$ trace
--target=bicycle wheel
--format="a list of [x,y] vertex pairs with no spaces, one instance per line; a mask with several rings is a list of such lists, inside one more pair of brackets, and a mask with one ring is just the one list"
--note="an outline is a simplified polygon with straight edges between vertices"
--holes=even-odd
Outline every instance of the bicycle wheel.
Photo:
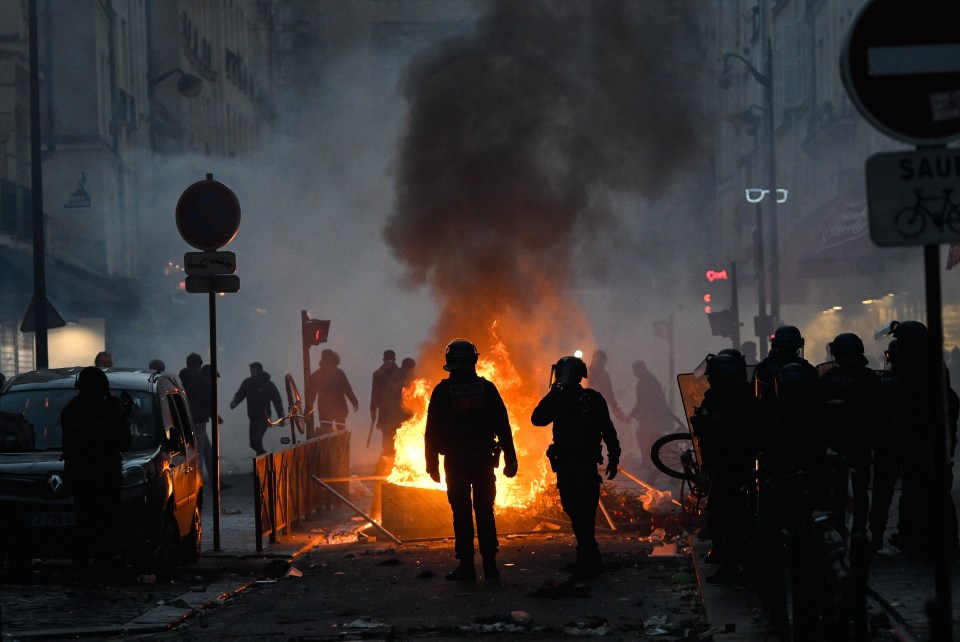
[[695,480],[697,472],[693,441],[688,433],[672,433],[661,437],[654,442],[651,448],[651,459],[656,468],[665,474],[675,478],[691,481]]
[[289,419],[301,435],[305,433],[302,403],[298,388],[292,375],[288,373],[285,377],[285,385],[288,402],[288,408],[293,410]]
[[923,209],[919,205],[904,208],[897,212],[894,221],[897,229],[904,238],[913,238],[917,236],[924,230],[926,222]]

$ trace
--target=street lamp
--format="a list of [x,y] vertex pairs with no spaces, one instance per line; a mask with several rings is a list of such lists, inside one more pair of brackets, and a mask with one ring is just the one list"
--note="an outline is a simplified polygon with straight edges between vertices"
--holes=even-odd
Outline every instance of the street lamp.
[[[767,44],[765,62],[766,73],[759,72],[748,59],[737,53],[726,53],[722,56],[725,71],[729,70],[729,61],[732,57],[742,62],[750,74],[764,89],[764,110],[766,117],[766,144],[768,179],[768,190],[776,189],[776,175],[774,133],[773,89],[772,72],[773,68],[771,39],[767,38]],[[780,301],[779,274],[778,220],[776,202],[781,202],[779,190],[777,198],[769,199],[772,215],[770,219],[770,316],[775,322],[779,322]],[[757,212],[757,248],[759,316],[756,324],[761,358],[766,357],[767,335],[770,329],[766,317],[766,296],[764,278],[763,241],[761,210],[760,200],[756,200]],[[728,82],[722,82],[721,86],[728,87]],[[786,201],[786,191],[782,199]]]

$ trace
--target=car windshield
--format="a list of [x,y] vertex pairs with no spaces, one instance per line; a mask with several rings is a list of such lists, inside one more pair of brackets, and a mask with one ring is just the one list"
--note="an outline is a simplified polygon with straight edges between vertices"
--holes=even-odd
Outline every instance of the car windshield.
[[[35,389],[8,392],[0,396],[0,447],[0,451],[60,451],[62,438],[60,419],[62,408],[78,394],[72,389]],[[130,424],[132,451],[154,448],[160,443],[160,430],[153,395],[143,391],[114,390],[112,393],[122,399],[130,409],[128,420]]]

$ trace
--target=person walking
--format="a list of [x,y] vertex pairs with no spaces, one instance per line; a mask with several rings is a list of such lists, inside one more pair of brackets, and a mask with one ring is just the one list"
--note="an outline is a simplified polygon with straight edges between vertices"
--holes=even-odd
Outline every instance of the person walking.
[[212,390],[209,376],[204,377],[202,369],[203,361],[201,356],[196,353],[190,353],[186,358],[186,367],[180,370],[179,377],[187,394],[188,403],[190,408],[204,480],[209,484],[212,479],[212,451],[211,442],[207,433],[206,425],[210,418],[212,407]]
[[75,385],[79,393],[61,411],[62,439],[62,457],[64,464],[64,476],[74,495],[77,520],[77,547],[73,562],[80,568],[85,568],[92,556],[95,565],[102,565],[113,556],[119,545],[118,537],[121,527],[121,453],[131,448],[131,437],[127,417],[120,400],[109,392],[109,383],[106,374],[96,366],[83,368],[79,374]]
[[589,367],[591,388],[595,390],[604,398],[613,417],[622,422],[626,417],[616,400],[611,377],[605,368],[608,358],[606,352],[598,349],[593,354]]
[[416,376],[415,369],[416,363],[414,359],[408,357],[402,360],[400,368],[393,374],[384,389],[381,420],[378,425],[382,432],[382,455],[392,458],[395,454],[394,442],[397,431],[401,425],[411,417],[413,413],[405,406],[403,392],[414,380]]
[[[371,435],[374,428],[384,431],[383,421],[385,406],[384,392],[391,377],[399,369],[396,363],[396,353],[392,350],[385,350],[383,354],[382,363],[372,375],[372,380],[370,400]],[[386,454],[386,435],[383,439],[383,450]]]
[[321,353],[318,369],[311,374],[312,393],[309,401],[315,401],[318,422],[310,438],[344,429],[348,412],[347,400],[356,412],[359,408],[359,403],[345,374],[339,367],[341,357],[331,349],[323,349]]
[[284,416],[280,394],[275,384],[270,379],[270,375],[264,371],[261,363],[255,361],[249,365],[250,376],[243,380],[229,405],[231,410],[235,408],[246,399],[247,405],[247,414],[249,421],[249,444],[258,456],[266,453],[262,442],[269,425],[271,403],[276,410],[278,418]]
[[483,563],[484,577],[489,580],[499,579],[496,557],[499,548],[494,511],[496,484],[494,469],[498,467],[500,451],[504,457],[503,475],[511,479],[518,473],[518,462],[506,407],[495,384],[478,375],[475,370],[479,354],[475,345],[466,339],[455,339],[446,346],[444,370],[451,374],[436,385],[430,396],[424,437],[426,471],[435,482],[440,483],[439,455],[443,455],[448,500],[452,508],[455,539],[455,554],[459,564],[446,578],[453,581],[472,581],[476,579],[473,516],[476,516],[476,534]]
[[658,479],[660,474],[650,461],[651,448],[655,440],[674,431],[680,423],[670,410],[663,389],[656,377],[646,366],[644,360],[635,360],[632,365],[633,372],[637,380],[635,390],[635,404],[625,418],[626,421],[635,421],[637,426],[635,434],[637,444],[643,457],[640,469],[643,475],[649,479]]
[[560,359],[552,366],[550,391],[540,401],[532,413],[531,422],[536,426],[553,425],[553,442],[546,451],[552,469],[557,475],[557,485],[563,510],[569,516],[577,542],[576,559],[570,568],[577,577],[589,577],[603,572],[602,559],[595,536],[595,523],[602,479],[596,468],[603,462],[602,444],[606,445],[607,454],[606,479],[613,479],[617,473],[621,449],[616,430],[611,420],[607,404],[602,395],[595,390],[581,387],[581,380],[588,377],[587,366],[577,357],[567,356]]

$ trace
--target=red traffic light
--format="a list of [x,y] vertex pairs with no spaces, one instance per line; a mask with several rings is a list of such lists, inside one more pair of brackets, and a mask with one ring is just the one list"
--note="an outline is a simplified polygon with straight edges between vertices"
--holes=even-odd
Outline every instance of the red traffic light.
[[321,344],[327,341],[330,323],[329,320],[306,319],[303,323],[303,335],[304,343],[309,346]]

